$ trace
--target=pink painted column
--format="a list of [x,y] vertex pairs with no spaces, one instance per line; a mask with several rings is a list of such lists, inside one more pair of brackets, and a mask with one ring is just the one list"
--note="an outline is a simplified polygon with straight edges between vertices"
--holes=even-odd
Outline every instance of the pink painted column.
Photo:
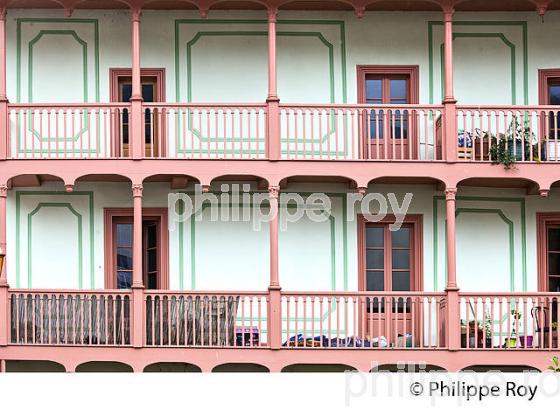
[[457,189],[453,187],[445,189],[446,203],[446,230],[447,252],[447,283],[446,287],[447,297],[447,328],[448,348],[451,350],[458,350],[460,347],[460,332],[459,297],[456,274],[456,198]]
[[[8,300],[8,288],[6,260],[4,260],[4,265],[0,273],[0,346],[6,346],[9,338],[9,323]],[[0,185],[0,244],[1,252],[6,253],[6,227],[7,215],[6,211],[7,193],[8,189],[7,185]]]
[[277,53],[276,48],[277,36],[276,32],[277,16],[278,10],[274,8],[268,9],[268,85],[267,108],[267,156],[269,160],[280,160],[280,120],[279,99],[277,93]]
[[445,130],[446,160],[449,162],[455,162],[457,159],[457,124],[456,101],[454,95],[453,68],[453,18],[454,10],[452,6],[446,6],[443,11],[444,23],[444,97],[443,101],[445,118]]
[[6,160],[8,153],[8,103],[6,81],[7,70],[6,61],[6,8],[0,8],[0,160]]
[[279,259],[278,255],[279,249],[279,223],[278,218],[279,214],[278,210],[279,194],[279,186],[269,186],[269,198],[271,218],[269,225],[270,261],[270,281],[269,286],[268,315],[268,324],[269,344],[272,349],[280,349],[281,345],[282,330],[281,313],[281,289],[279,279]]
[[133,202],[133,278],[132,282],[133,304],[133,338],[132,343],[134,347],[142,347],[143,343],[144,327],[144,295],[143,272],[142,237],[142,194],[143,188],[142,184],[132,184]]
[[141,73],[140,50],[140,25],[141,9],[132,9],[132,16],[132,92],[130,100],[131,106],[131,116],[129,124],[129,143],[131,147],[132,158],[138,160],[144,156],[144,122],[142,105],[143,101],[141,86]]

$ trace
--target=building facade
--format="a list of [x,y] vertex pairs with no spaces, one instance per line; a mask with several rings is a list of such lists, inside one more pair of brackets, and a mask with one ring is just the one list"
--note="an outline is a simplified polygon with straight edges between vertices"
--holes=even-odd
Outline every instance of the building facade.
[[[560,34],[560,1],[543,0],[478,2],[474,0],[284,2],[140,1],[4,1],[0,2],[0,70],[0,244],[6,256],[0,280],[0,361],[3,370],[60,370],[209,371],[250,369],[268,371],[390,368],[403,361],[448,370],[527,367],[544,371],[558,348],[560,269],[559,139],[560,67],[557,39]],[[294,204],[321,196],[329,202],[299,216]],[[207,198],[191,218],[177,218],[196,198]]]

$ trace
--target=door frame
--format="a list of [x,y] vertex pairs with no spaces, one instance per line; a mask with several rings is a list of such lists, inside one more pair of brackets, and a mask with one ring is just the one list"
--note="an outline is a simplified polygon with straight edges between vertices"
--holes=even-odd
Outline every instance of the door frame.
[[[411,292],[421,292],[423,289],[423,246],[422,242],[423,234],[423,216],[420,214],[407,214],[402,223],[412,225],[413,228],[411,249],[413,253],[411,268]],[[377,222],[369,222],[362,214],[358,214],[357,238],[358,250],[358,290],[362,292],[366,292],[366,283],[365,266],[366,256],[365,249],[366,245],[365,240],[365,231],[368,223],[388,224],[393,223],[397,220],[394,215],[389,215]],[[377,321],[384,320],[383,330],[388,341],[391,341],[392,337],[395,336],[396,330],[390,328],[392,321],[393,311],[386,311],[383,313],[372,313],[377,316]],[[424,341],[419,339],[420,331],[420,327],[423,326],[421,309],[417,309],[413,319],[411,311],[411,323],[414,323],[414,339],[413,344],[419,346],[423,345]],[[369,334],[368,328],[370,321],[367,312],[367,306],[364,306],[365,310],[359,309],[358,320],[358,331],[360,335]],[[392,340],[395,344],[398,340]],[[387,292],[387,288],[383,291]]]
[[547,242],[547,225],[552,223],[560,225],[560,212],[549,212],[545,213],[536,213],[537,229],[537,288],[539,292],[546,292],[548,287],[548,270],[547,251],[548,247]]
[[[397,76],[401,75],[409,78],[409,104],[419,104],[419,65],[356,65],[357,83],[357,98],[358,104],[366,104],[366,93],[365,89],[367,76],[371,75],[388,76],[393,75]],[[418,158],[417,141],[418,140],[417,123],[415,116],[412,115],[409,122],[408,139],[407,143],[411,145],[410,150],[413,159]],[[367,131],[368,127],[362,124],[362,129],[364,130],[364,134],[361,138],[364,144],[364,150],[363,155],[366,156],[366,143],[369,143],[369,135],[365,135]],[[391,139],[384,131],[383,143],[388,144]],[[406,154],[402,152],[403,157]]]
[[[156,80],[156,86],[154,92],[154,98],[155,102],[166,102],[166,68],[141,68],[140,77],[154,77]],[[109,68],[110,98],[110,102],[115,103],[119,103],[120,91],[119,82],[122,77],[132,77],[132,68]],[[159,128],[161,143],[158,148],[160,156],[165,156],[166,150],[166,145],[164,135],[166,135],[165,128],[165,121],[163,121]],[[113,152],[123,155],[120,151],[120,141],[112,141],[113,147]],[[142,139],[142,151],[144,156],[146,150],[145,143],[145,137],[143,134]],[[129,127],[129,146],[131,136]],[[113,129],[118,129],[113,123]],[[130,111],[129,113],[129,122],[130,120]],[[157,117],[155,121],[157,124]]]
[[[411,284],[413,288],[411,291],[418,292],[423,291],[423,246],[422,242],[423,234],[423,215],[419,214],[407,214],[403,220],[403,224],[409,224],[413,226],[412,247],[414,253],[411,267],[414,272]],[[397,220],[394,215],[389,215],[377,222],[371,222],[367,221],[363,214],[358,214],[358,221],[357,232],[358,238],[357,242],[358,248],[358,291],[366,291],[365,258],[365,230],[368,223],[388,224],[393,223]]]
[[[156,92],[154,96],[157,102],[166,102],[166,95],[165,91],[166,87],[166,72],[165,68],[141,68],[141,77],[155,77],[158,85]],[[122,77],[132,77],[132,68],[109,68],[110,88],[110,102],[119,102],[119,79]]]
[[[114,263],[114,245],[113,218],[118,217],[133,217],[133,208],[104,208],[104,250],[105,272],[104,270],[105,289],[116,289],[116,277],[113,269]],[[160,241],[159,248],[160,248],[158,261],[160,274],[159,281],[159,289],[169,289],[169,244],[168,221],[168,208],[142,208],[142,217],[149,219],[159,219],[159,235]]]

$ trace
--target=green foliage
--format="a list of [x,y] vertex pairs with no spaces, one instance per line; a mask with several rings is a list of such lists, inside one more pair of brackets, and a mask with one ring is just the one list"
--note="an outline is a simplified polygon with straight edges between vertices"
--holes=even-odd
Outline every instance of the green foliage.
[[555,356],[551,359],[552,365],[549,366],[548,369],[549,370],[553,372],[560,372],[560,361],[558,357],[556,356]]

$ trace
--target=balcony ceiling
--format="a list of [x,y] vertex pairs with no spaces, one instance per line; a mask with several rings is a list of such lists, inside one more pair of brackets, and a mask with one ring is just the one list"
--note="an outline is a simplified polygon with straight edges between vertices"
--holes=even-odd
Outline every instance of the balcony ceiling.
[[550,10],[560,10],[560,0],[345,0],[341,1],[335,0],[322,1],[318,0],[262,0],[246,1],[224,0],[112,0],[0,0],[0,7],[29,9],[34,8],[44,8],[49,9],[56,8],[69,10],[80,9],[126,9],[132,6],[153,10],[191,9],[212,10],[261,10],[269,6],[275,6],[282,10],[318,10],[350,11],[360,9],[370,11],[441,11],[441,3],[455,3],[455,10],[460,11],[534,11],[537,6],[544,7]]

